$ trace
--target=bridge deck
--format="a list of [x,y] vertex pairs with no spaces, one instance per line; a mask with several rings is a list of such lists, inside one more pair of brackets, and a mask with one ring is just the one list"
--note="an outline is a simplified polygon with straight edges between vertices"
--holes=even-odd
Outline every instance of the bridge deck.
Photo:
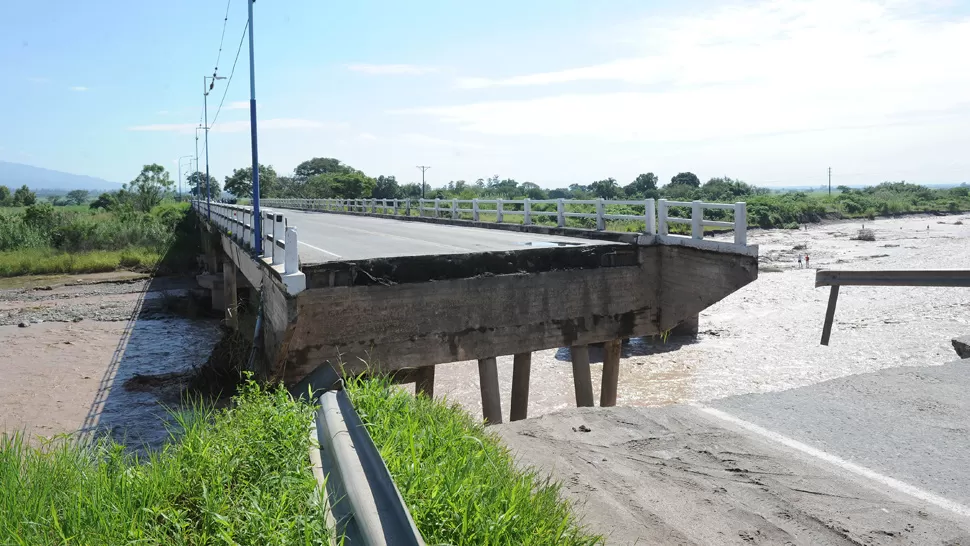
[[273,208],[284,212],[290,225],[298,226],[300,262],[310,264],[338,260],[347,260],[440,254],[460,254],[476,252],[519,250],[557,245],[577,246],[615,243],[576,237],[569,237],[417,222],[408,222],[391,219],[301,211]]

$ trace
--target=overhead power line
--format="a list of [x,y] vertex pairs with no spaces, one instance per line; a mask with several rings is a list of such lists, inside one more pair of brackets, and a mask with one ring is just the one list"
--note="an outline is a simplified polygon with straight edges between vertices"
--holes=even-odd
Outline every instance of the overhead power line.
[[226,82],[225,89],[218,108],[210,125],[210,129],[216,122],[223,106],[224,102],[232,80],[234,72],[241,50],[249,25],[248,20],[242,33],[236,55],[228,78]]
[[214,70],[213,75],[215,76],[218,70],[219,63],[221,59],[221,55],[223,47],[225,34],[227,26],[229,10],[230,10],[231,0],[227,0],[227,5],[226,10],[220,43],[217,55],[217,59],[214,66]]

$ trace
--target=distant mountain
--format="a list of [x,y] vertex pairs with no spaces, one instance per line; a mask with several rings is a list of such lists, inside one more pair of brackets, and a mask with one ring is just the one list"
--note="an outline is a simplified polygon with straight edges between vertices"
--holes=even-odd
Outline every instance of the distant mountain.
[[0,185],[6,186],[12,190],[26,184],[32,190],[73,190],[77,189],[94,191],[103,190],[115,190],[120,189],[120,184],[102,179],[83,175],[79,175],[46,169],[23,164],[0,161]]

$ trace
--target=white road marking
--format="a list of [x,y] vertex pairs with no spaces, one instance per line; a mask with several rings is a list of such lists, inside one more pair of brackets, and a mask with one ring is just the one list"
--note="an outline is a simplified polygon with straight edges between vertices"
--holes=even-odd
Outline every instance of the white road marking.
[[739,418],[722,411],[696,403],[691,405],[702,412],[756,434],[766,439],[780,444],[826,462],[847,471],[874,481],[882,485],[964,517],[970,517],[970,507],[961,504],[862,466],[845,460],[837,456],[813,447]]
[[310,248],[330,255],[337,258],[340,258],[341,256],[332,252],[326,250],[309,244],[302,241],[298,241],[299,244],[304,245]]

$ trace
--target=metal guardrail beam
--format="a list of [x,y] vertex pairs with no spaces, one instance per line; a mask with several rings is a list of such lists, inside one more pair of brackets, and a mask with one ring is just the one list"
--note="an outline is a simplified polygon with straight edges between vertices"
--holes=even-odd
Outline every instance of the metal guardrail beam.
[[829,343],[840,286],[897,286],[920,287],[970,287],[970,270],[888,270],[854,271],[817,270],[815,287],[831,286],[820,344],[826,347]]
[[888,270],[866,271],[852,271],[820,270],[816,273],[816,287],[827,286],[917,286],[955,287],[970,287],[970,270]]
[[335,525],[338,536],[346,536],[351,544],[362,544],[371,546],[423,546],[424,542],[381,456],[356,412],[346,392],[329,390],[323,393],[318,399],[320,407],[315,416],[315,425],[319,449],[321,472],[317,473],[318,484],[323,479],[329,512]]

